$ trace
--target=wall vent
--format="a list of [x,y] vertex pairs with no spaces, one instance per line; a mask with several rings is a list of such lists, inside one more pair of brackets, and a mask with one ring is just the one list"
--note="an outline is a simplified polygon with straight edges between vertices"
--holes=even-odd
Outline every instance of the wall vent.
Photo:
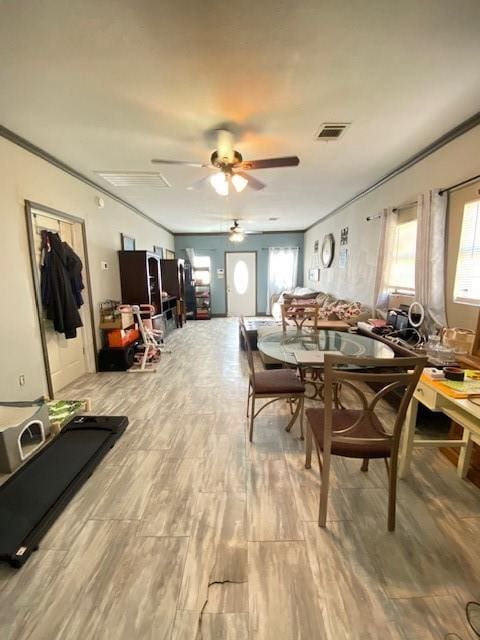
[[171,186],[164,176],[158,172],[119,172],[97,171],[95,173],[111,185],[118,188],[143,189],[147,188],[160,189],[169,188]]
[[343,134],[347,128],[351,123],[323,123],[320,128],[316,135],[316,139],[322,141],[330,141],[339,139]]

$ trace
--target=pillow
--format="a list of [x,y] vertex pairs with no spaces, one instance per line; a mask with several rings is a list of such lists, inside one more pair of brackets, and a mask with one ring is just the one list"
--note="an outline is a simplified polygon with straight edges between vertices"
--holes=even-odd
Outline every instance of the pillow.
[[362,304],[359,302],[352,302],[348,303],[344,302],[337,306],[336,313],[340,320],[344,320],[348,322],[358,316],[362,313]]
[[320,307],[323,306],[323,305],[325,301],[328,296],[328,294],[321,292],[316,296],[316,302]]
[[336,301],[326,305],[319,309],[319,320],[337,320],[339,319],[336,313],[335,304],[336,306]]
[[328,294],[326,294],[321,305],[323,309],[324,308],[331,305],[336,302],[337,302],[337,299],[334,297]]

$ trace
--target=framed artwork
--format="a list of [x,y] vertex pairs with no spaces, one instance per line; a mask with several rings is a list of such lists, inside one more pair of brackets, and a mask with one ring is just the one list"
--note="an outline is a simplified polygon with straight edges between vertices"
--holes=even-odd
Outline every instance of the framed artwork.
[[175,252],[168,249],[165,249],[165,258],[168,259],[175,259]]
[[122,250],[127,251],[134,251],[135,249],[135,239],[127,236],[122,233],[121,234],[121,246]]
[[338,265],[340,269],[344,269],[347,267],[348,261],[348,249],[346,245],[340,247],[339,255],[338,260]]
[[164,252],[162,247],[153,245],[153,252],[161,258],[165,257],[163,256]]
[[309,269],[309,280],[312,281],[319,281],[320,279],[320,269],[316,268],[312,268],[314,269]]

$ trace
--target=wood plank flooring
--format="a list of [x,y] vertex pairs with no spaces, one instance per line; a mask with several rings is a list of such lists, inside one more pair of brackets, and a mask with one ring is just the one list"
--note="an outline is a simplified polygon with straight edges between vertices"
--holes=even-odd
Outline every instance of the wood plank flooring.
[[64,391],[65,397],[91,397],[93,414],[128,415],[130,423],[128,430],[58,520],[26,566],[19,571],[0,565],[0,639],[7,640],[440,640],[450,631],[472,640],[462,609],[468,599],[480,600],[480,492],[471,483],[458,480],[454,469],[435,450],[416,453],[411,477],[399,483],[397,532],[386,532],[386,480],[382,462],[372,462],[368,474],[360,472],[358,461],[334,460],[327,529],[317,528],[319,469],[305,470],[303,448],[296,428],[287,434],[288,408],[285,403],[272,405],[256,420],[253,445],[246,438],[247,361],[238,347],[238,324],[229,318],[193,323],[173,333],[169,343],[172,353],[163,355],[157,374],[88,374]]

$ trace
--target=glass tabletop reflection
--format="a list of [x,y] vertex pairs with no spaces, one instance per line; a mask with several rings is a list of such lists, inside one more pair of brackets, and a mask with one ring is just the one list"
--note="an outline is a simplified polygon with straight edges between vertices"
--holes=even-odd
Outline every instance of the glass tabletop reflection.
[[[279,363],[294,366],[298,366],[294,351],[304,350],[309,351],[338,351],[344,355],[361,357],[378,358],[394,358],[394,352],[388,345],[367,336],[351,333],[327,330],[321,330],[316,333],[312,332],[292,330],[283,331],[280,327],[278,330],[271,330],[258,337],[258,349],[269,358]],[[308,368],[323,366],[309,364]]]

